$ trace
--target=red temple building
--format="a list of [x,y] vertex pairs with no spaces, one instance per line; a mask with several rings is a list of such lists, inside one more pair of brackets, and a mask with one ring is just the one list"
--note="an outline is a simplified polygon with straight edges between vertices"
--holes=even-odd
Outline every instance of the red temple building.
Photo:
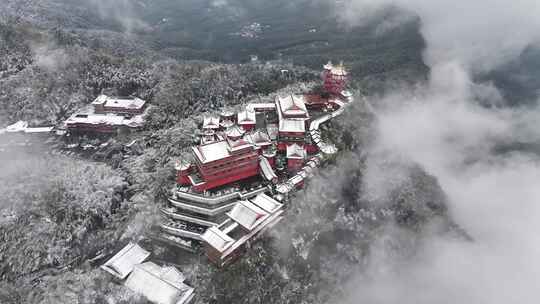
[[115,133],[119,128],[124,128],[128,129],[141,127],[144,123],[144,114],[147,108],[146,102],[136,97],[111,97],[104,95],[99,95],[92,103],[90,107],[74,114],[65,121],[64,125],[70,131],[86,132]]
[[[192,173],[187,176],[193,189],[200,192],[251,177],[259,174],[258,158],[259,154],[253,145],[243,139],[233,140],[227,139],[199,146],[192,147],[193,157],[196,169]],[[185,181],[187,171],[178,171],[178,179]]]
[[120,128],[137,128],[143,126],[144,120],[139,115],[132,118],[126,118],[120,115],[108,114],[103,114],[79,113],[73,115],[65,121],[66,128],[71,131],[93,132],[106,133],[115,133]]

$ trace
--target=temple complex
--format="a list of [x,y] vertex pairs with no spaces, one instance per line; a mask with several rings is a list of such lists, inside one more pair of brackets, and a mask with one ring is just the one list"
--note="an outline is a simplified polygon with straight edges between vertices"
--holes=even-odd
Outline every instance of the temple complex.
[[280,221],[291,193],[303,187],[305,180],[311,177],[328,155],[336,153],[335,145],[325,143],[319,129],[320,125],[341,114],[346,106],[353,101],[350,93],[346,91],[347,72],[343,65],[335,66],[330,63],[325,66],[322,74],[324,93],[277,95],[272,102],[249,103],[240,112],[224,111],[220,114],[208,115],[203,118],[199,145],[191,147],[191,157],[178,161],[175,167],[177,184],[166,206],[161,209],[163,220],[160,226],[160,237],[187,249],[195,249],[202,245],[211,261],[220,266],[227,265],[240,255],[249,243],[256,239],[265,231]]
[[100,95],[92,102],[90,106],[74,114],[65,121],[64,126],[68,131],[75,132],[86,132],[109,133],[113,133],[122,128],[131,129],[141,127],[144,123],[144,118],[145,112],[148,107],[145,101],[136,97],[112,97],[105,95]]

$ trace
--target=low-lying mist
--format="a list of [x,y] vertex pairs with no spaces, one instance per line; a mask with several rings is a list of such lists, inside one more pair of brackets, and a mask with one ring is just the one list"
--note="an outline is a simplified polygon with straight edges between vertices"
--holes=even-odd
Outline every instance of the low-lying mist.
[[[469,82],[460,75],[446,83],[450,90],[444,94],[432,89],[436,84],[414,91],[396,92],[380,101],[381,106],[378,112],[378,138],[372,151],[383,151],[392,153],[421,166],[437,178],[448,197],[449,207],[452,217],[472,238],[474,242],[464,242],[453,240],[431,239],[424,243],[418,256],[407,265],[396,265],[391,259],[384,261],[391,271],[382,273],[376,268],[361,276],[360,282],[354,285],[353,299],[361,298],[368,303],[455,303],[459,302],[472,303],[536,303],[536,280],[540,274],[540,264],[535,258],[540,251],[540,244],[537,232],[540,227],[540,206],[537,201],[540,196],[540,158],[538,154],[519,150],[519,145],[513,150],[503,153],[498,152],[497,146],[523,142],[538,143],[540,138],[535,128],[540,111],[538,107],[513,109],[488,109],[464,97],[469,95]],[[382,172],[368,172],[367,183],[380,183],[377,177]],[[446,71],[449,76],[453,71]]]
[[[371,250],[381,258],[369,265],[368,271],[360,274],[350,283],[347,303],[538,303],[538,291],[540,239],[537,232],[540,228],[540,151],[523,147],[537,147],[540,142],[539,122],[540,110],[538,102],[525,106],[511,107],[493,84],[473,82],[477,73],[488,72],[519,56],[524,49],[537,42],[540,25],[537,18],[540,5],[535,1],[519,1],[510,3],[496,0],[470,1],[358,1],[350,1],[349,21],[359,23],[369,17],[368,13],[389,5],[397,5],[419,16],[422,21],[422,32],[427,45],[424,55],[425,62],[431,69],[430,80],[413,88],[402,88],[370,101],[375,107],[377,115],[377,136],[373,145],[367,148],[371,154],[389,153],[409,162],[419,164],[430,174],[435,176],[448,197],[449,210],[454,221],[472,237],[472,242],[429,237],[418,249],[418,253],[405,264],[375,247]],[[370,189],[369,184],[380,185],[384,172],[366,172],[366,189]]]

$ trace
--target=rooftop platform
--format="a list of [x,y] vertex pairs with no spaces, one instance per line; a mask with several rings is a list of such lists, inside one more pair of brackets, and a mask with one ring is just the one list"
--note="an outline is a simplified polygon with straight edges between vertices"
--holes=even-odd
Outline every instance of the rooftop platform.
[[92,105],[104,106],[106,108],[117,108],[133,110],[142,110],[147,102],[137,97],[122,97],[108,96],[102,94],[97,97],[92,103]]

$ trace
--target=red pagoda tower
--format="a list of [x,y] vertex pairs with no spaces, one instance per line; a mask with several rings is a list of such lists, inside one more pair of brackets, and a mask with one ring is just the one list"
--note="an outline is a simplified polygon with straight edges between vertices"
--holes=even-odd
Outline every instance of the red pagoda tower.
[[324,83],[324,90],[328,93],[336,95],[341,95],[344,90],[345,90],[348,76],[348,74],[345,68],[341,62],[338,66],[334,66],[330,61],[324,66],[324,70],[322,76]]

